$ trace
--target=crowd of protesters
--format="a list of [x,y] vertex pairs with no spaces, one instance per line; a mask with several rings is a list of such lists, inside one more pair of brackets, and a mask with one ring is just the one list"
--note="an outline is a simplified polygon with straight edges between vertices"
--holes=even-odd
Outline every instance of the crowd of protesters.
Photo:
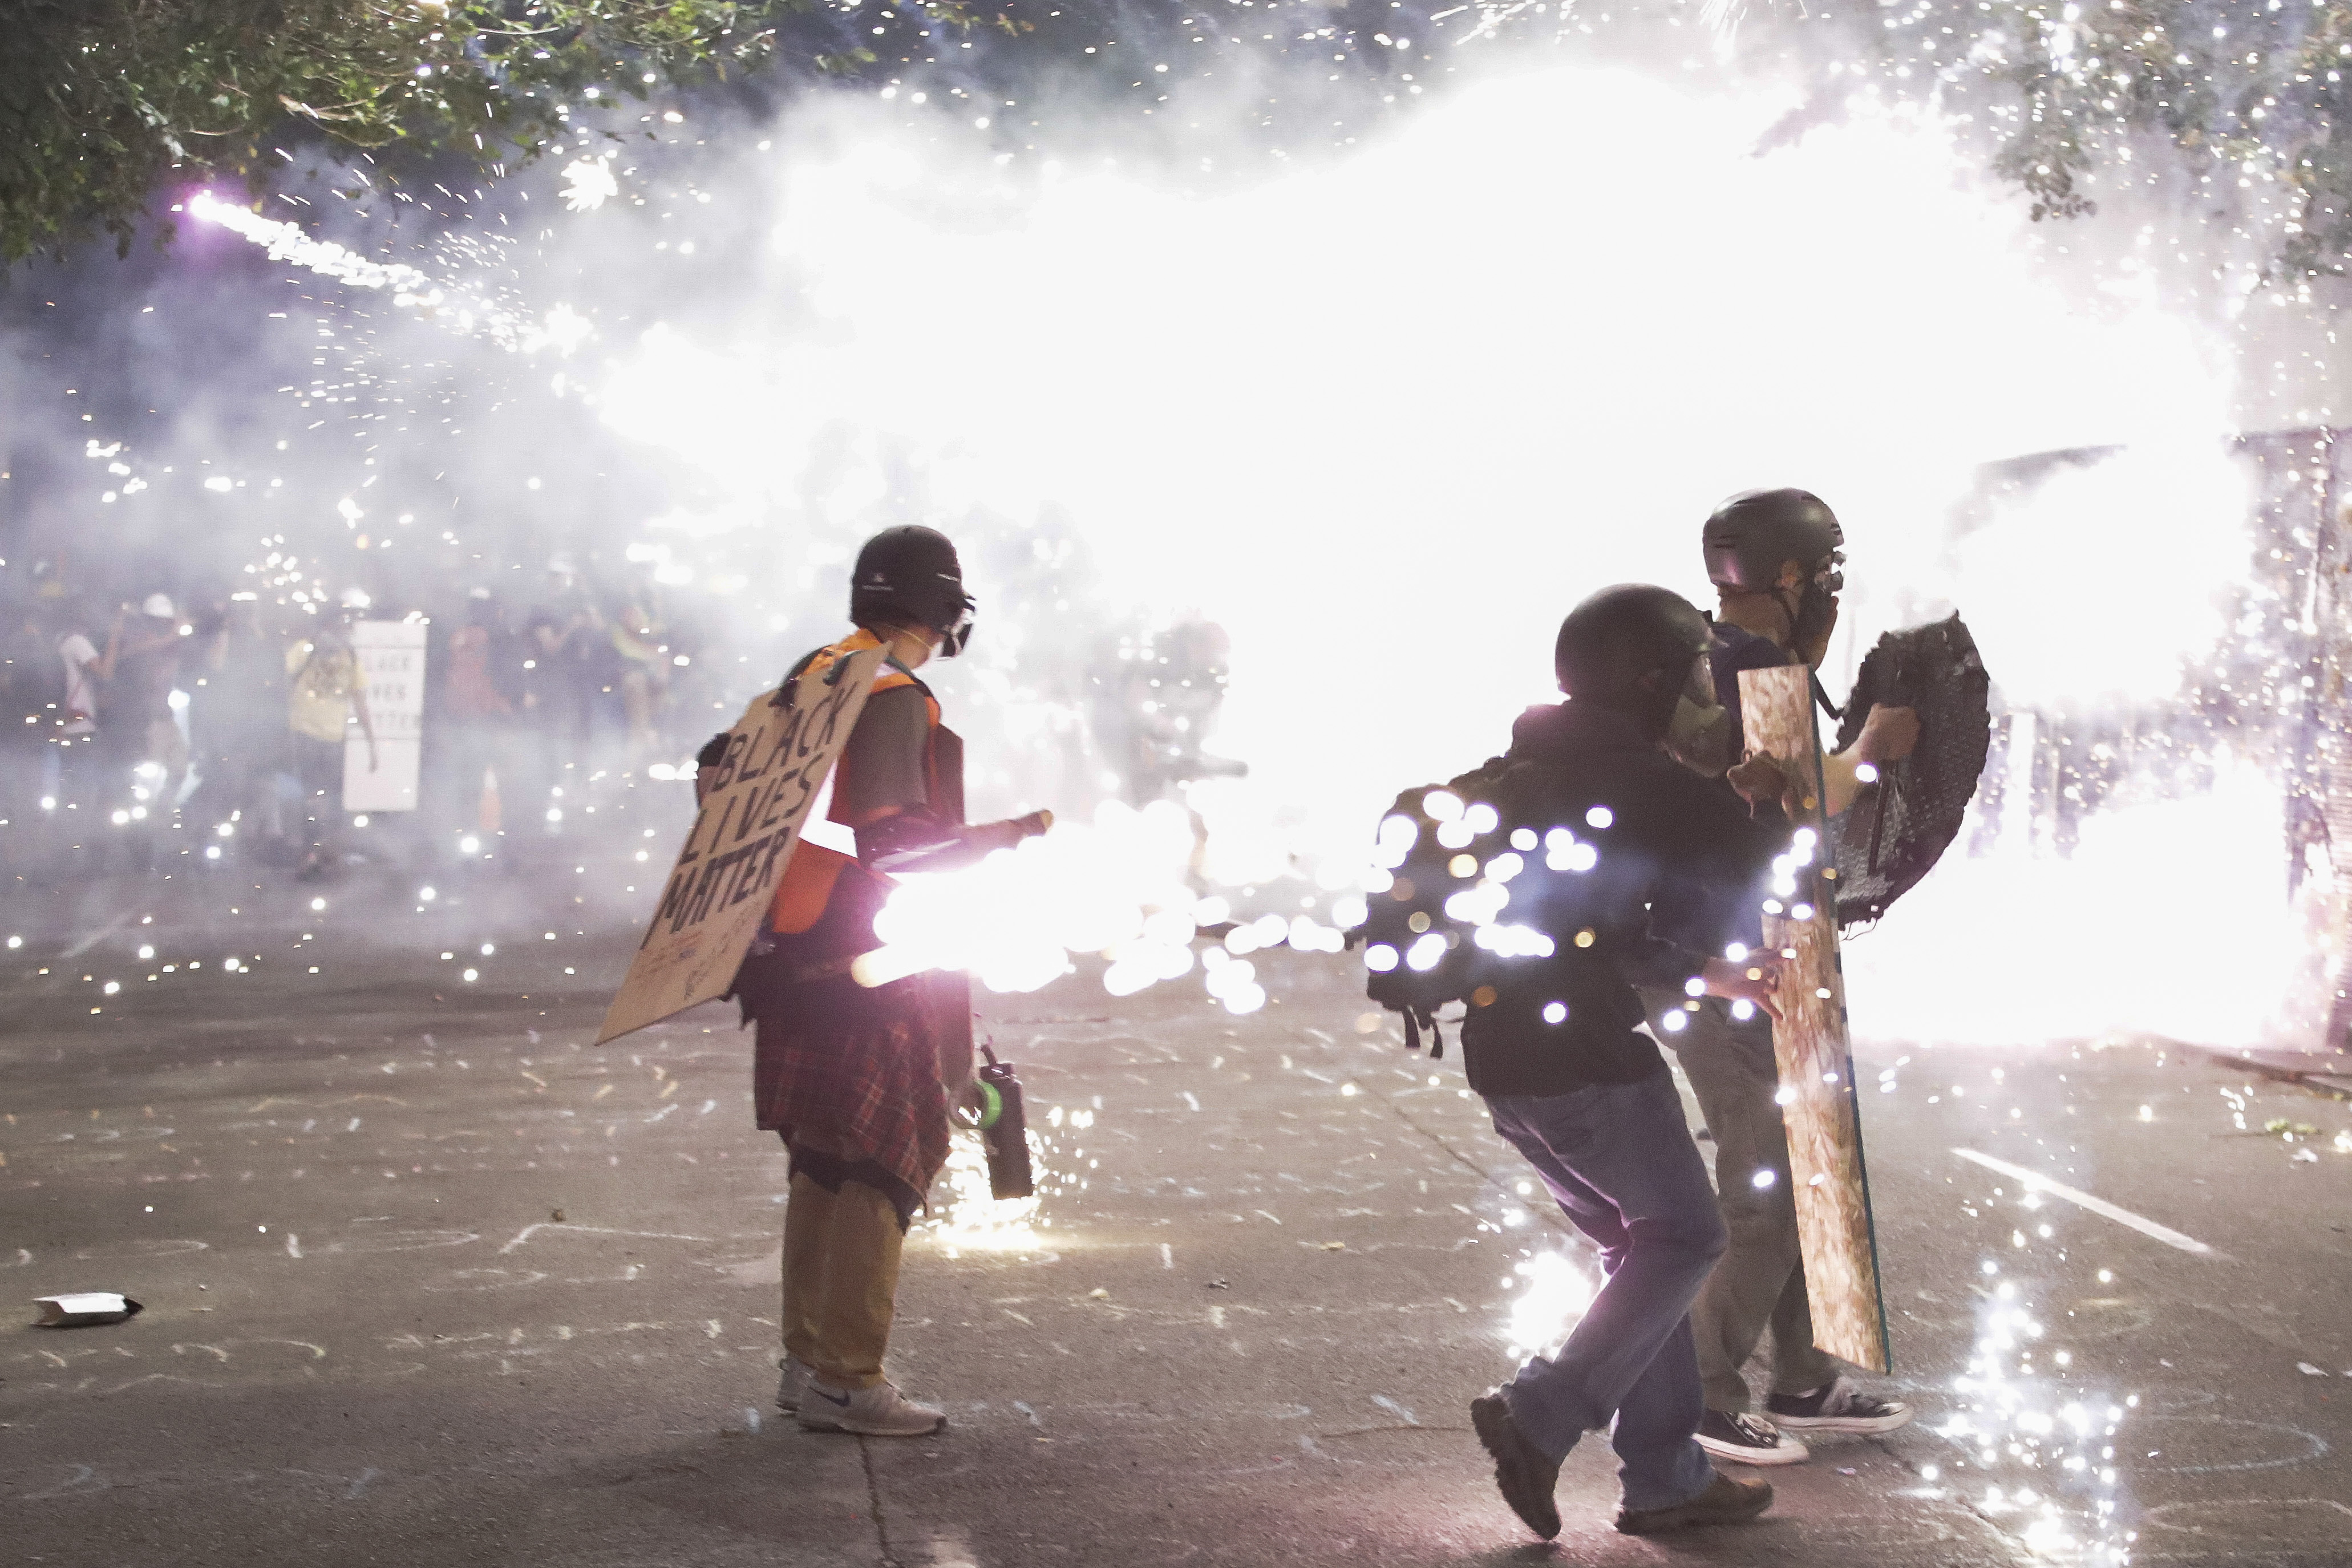
[[[244,591],[179,597],[144,582],[106,593],[53,571],[0,585],[0,864],[10,876],[45,880],[163,869],[188,859],[319,877],[356,857],[438,858],[546,821],[566,783],[641,770],[707,729],[703,671],[667,623],[658,589],[642,581],[602,591],[560,555],[527,596],[454,584],[446,603],[373,601],[361,590],[300,605]],[[346,768],[385,765],[352,626],[360,621],[422,619],[427,629],[419,810],[362,839],[342,807]]]

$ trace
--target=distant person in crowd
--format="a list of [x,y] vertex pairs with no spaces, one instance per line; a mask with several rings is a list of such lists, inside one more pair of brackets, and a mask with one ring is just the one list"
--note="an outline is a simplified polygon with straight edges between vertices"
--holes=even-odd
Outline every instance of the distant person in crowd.
[[440,751],[446,780],[447,810],[453,831],[465,831],[498,826],[484,814],[486,777],[495,779],[501,818],[530,805],[520,760],[526,750],[519,724],[527,704],[526,643],[508,627],[502,603],[490,589],[478,587],[469,592],[465,624],[449,635],[440,710],[446,728]]
[[158,818],[175,809],[178,791],[187,771],[188,748],[171,706],[170,696],[177,685],[184,650],[184,626],[169,596],[160,592],[149,594],[139,607],[123,606],[97,668],[105,684],[100,696],[102,728],[116,767],[134,771],[133,800]]
[[341,821],[347,721],[354,718],[366,743],[369,771],[378,768],[377,747],[358,659],[339,621],[324,622],[310,637],[296,642],[283,655],[289,684],[288,727],[296,771],[304,797],[307,842],[298,873],[308,881],[325,874],[341,835],[334,825]]
[[5,635],[0,635],[0,866],[16,867],[30,864],[41,840],[43,782],[51,754],[51,739],[64,726],[65,676],[46,617],[37,601],[7,606]]
[[[908,1399],[884,1374],[905,1232],[948,1156],[950,1106],[975,1102],[969,979],[960,972],[928,972],[869,988],[849,974],[851,960],[877,946],[872,923],[895,872],[951,870],[1046,829],[1050,812],[976,826],[964,823],[961,741],[942,727],[940,706],[914,672],[936,654],[960,653],[971,631],[972,606],[952,542],[929,528],[901,526],[869,539],[855,563],[849,610],[855,631],[803,662],[813,675],[866,649],[889,650],[834,773],[830,817],[856,832],[855,858],[802,841],[788,862],[762,933],[734,984],[746,1016],[757,1022],[753,1095],[758,1126],[778,1132],[790,1154],[790,1190],[784,1225],[780,1405],[805,1428],[879,1437],[924,1437],[946,1425],[942,1410]],[[721,734],[698,757],[698,796],[722,784],[736,764]]]
[[580,581],[575,562],[570,555],[558,555],[550,561],[548,594],[530,621],[536,694],[554,766],[585,763],[605,669],[612,662],[607,627],[592,597]]
[[618,685],[626,727],[626,760],[631,767],[642,764],[655,754],[661,743],[656,723],[665,706],[670,674],[669,650],[660,618],[645,593],[630,596],[612,625],[611,641],[617,663]]
[[1140,807],[1165,797],[1182,785],[1204,778],[1246,776],[1247,765],[1204,752],[1202,740],[1213,724],[1227,690],[1231,642],[1221,624],[1195,617],[1139,635],[1129,634],[1100,645],[1088,678],[1093,695],[1093,727],[1097,748],[1117,773],[1129,803]]
[[206,846],[249,852],[274,825],[271,781],[288,767],[287,671],[283,648],[262,629],[257,599],[238,594],[205,620],[194,632],[189,713],[191,738],[201,782],[189,803],[190,818],[207,830]]
[[102,764],[98,723],[100,654],[89,634],[93,620],[85,608],[70,600],[59,599],[52,623],[54,653],[61,666],[64,684],[64,722],[53,734],[58,748],[57,809],[61,821],[77,830],[88,831],[87,815],[96,809],[101,795]]
[[[1884,1434],[1910,1421],[1910,1407],[1858,1387],[1842,1362],[1814,1345],[1770,1020],[1759,1010],[1654,984],[1641,992],[1654,1033],[1675,1052],[1713,1137],[1719,1207],[1730,1240],[1690,1312],[1706,1405],[1696,1439],[1714,1458],[1765,1467],[1800,1462],[1808,1458],[1804,1434]],[[1711,668],[1716,701],[1701,725],[1689,703],[1680,706],[1667,746],[1686,767],[1715,778],[1721,802],[1740,795],[1777,801],[1788,783],[1770,758],[1746,759],[1738,673],[1748,669],[1821,665],[1838,618],[1844,538],[1837,517],[1820,497],[1801,489],[1747,491],[1726,499],[1702,525],[1701,552],[1718,597]],[[1844,811],[1858,789],[1858,767],[1892,762],[1910,753],[1919,730],[1912,709],[1874,706],[1852,747],[1823,758],[1824,805],[1832,816]],[[1739,916],[1684,932],[1678,938],[1709,952],[1762,945],[1753,902],[1736,903]],[[1755,1354],[1770,1329],[1769,1389],[1763,1412],[1754,1412],[1744,1366]]]

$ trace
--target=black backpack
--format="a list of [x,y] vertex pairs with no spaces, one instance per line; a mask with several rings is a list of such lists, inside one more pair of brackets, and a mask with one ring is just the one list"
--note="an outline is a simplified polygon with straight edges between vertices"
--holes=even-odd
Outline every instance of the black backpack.
[[1391,879],[1387,887],[1368,890],[1366,920],[1347,935],[1349,944],[1364,946],[1368,998],[1402,1016],[1408,1050],[1419,1051],[1423,1029],[1430,1032],[1432,1060],[1444,1056],[1436,1010],[1448,1002],[1471,998],[1491,961],[1474,941],[1475,922],[1447,908],[1457,894],[1475,894],[1485,864],[1508,846],[1493,796],[1508,762],[1500,756],[1444,785],[1422,786],[1403,790],[1382,818],[1375,857]]

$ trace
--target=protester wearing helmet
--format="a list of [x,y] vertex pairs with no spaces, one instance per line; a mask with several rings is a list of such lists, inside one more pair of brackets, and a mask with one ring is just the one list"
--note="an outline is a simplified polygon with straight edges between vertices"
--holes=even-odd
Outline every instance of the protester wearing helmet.
[[[1691,1310],[1706,1407],[1697,1439],[1716,1458],[1760,1466],[1801,1462],[1809,1452],[1794,1432],[1887,1432],[1912,1418],[1907,1406],[1863,1393],[1837,1360],[1814,1346],[1769,1019],[1711,998],[1693,1005],[1678,988],[1656,985],[1642,990],[1654,1031],[1675,1051],[1714,1137],[1718,1198],[1729,1244]],[[1745,798],[1771,802],[1790,787],[1781,769],[1766,758],[1743,762],[1738,671],[1822,662],[1837,620],[1844,538],[1837,517],[1821,497],[1799,488],[1743,491],[1721,503],[1702,528],[1703,561],[1718,594],[1714,706],[1679,708],[1669,749],[1696,771],[1726,777]],[[1823,760],[1825,803],[1832,815],[1843,811],[1859,787],[1859,768],[1906,756],[1917,737],[1917,720],[1908,708],[1874,707],[1853,746]],[[1760,929],[1750,910],[1731,918],[1693,920],[1682,938],[1712,951],[1760,946]],[[1773,1348],[1766,1414],[1755,1414],[1743,1369],[1769,1327]]]
[[[758,1125],[779,1133],[791,1155],[783,1254],[782,1375],[777,1404],[808,1429],[915,1437],[944,1427],[944,1412],[908,1399],[883,1374],[905,1231],[948,1155],[950,1107],[972,1093],[970,986],[962,974],[925,973],[868,988],[850,974],[854,959],[879,946],[872,926],[896,872],[951,870],[1048,828],[1050,812],[975,826],[963,822],[962,742],[941,723],[940,704],[914,673],[935,653],[959,654],[971,633],[973,608],[952,542],[927,527],[886,529],[861,549],[853,571],[849,636],[811,654],[793,674],[821,674],[836,661],[877,646],[889,651],[833,775],[829,819],[855,831],[855,857],[804,841],[798,845],[733,991],[756,1029],[754,1099]],[[697,788],[707,788],[725,745],[723,735],[705,749]]]
[[1564,620],[1556,645],[1556,672],[1569,701],[1522,715],[1490,796],[1500,826],[1530,857],[1512,884],[1511,918],[1548,938],[1549,954],[1517,956],[1473,995],[1461,1036],[1469,1085],[1486,1099],[1496,1131],[1528,1159],[1570,1220],[1600,1247],[1608,1278],[1565,1343],[1471,1406],[1506,1501],[1536,1533],[1550,1539],[1561,1528],[1553,1494],[1560,1461],[1586,1431],[1612,1430],[1625,1494],[1617,1529],[1640,1534],[1753,1518],[1770,1503],[1770,1487],[1718,1475],[1693,1437],[1703,1406],[1687,1312],[1724,1245],[1722,1224],[1673,1080],[1643,1023],[1637,984],[1671,985],[1772,1009],[1777,961],[1730,961],[1667,940],[1652,914],[1688,887],[1755,883],[1789,843],[1786,823],[1755,821],[1734,797],[1665,756],[1662,746],[1679,702],[1707,698],[1713,632],[1696,608],[1664,588],[1626,584],[1592,594]]

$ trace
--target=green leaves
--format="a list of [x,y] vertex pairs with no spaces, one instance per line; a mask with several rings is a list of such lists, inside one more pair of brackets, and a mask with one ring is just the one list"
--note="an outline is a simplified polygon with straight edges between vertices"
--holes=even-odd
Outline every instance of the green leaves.
[[672,84],[762,64],[774,53],[773,30],[747,24],[742,7],[726,0],[0,0],[0,264],[68,247],[103,231],[126,248],[152,196],[173,176],[192,182],[254,169],[267,140],[310,135],[355,149],[398,149],[484,164],[533,156],[565,131],[562,108],[593,88],[643,99],[652,79]]

